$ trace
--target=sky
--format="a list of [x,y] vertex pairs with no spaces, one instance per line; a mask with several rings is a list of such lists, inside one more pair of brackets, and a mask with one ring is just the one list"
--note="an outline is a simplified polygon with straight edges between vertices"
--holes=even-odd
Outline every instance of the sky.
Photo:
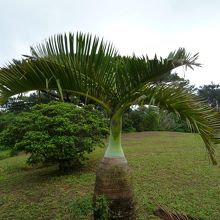
[[194,54],[199,52],[200,56],[198,61],[203,64],[201,69],[196,67],[193,71],[182,68],[176,69],[180,76],[190,80],[190,83],[199,86],[213,82],[220,85],[219,57],[220,45],[220,0],[61,0],[0,0],[1,13],[0,14],[0,68],[13,59],[20,59],[22,54],[30,54],[29,48],[42,42],[50,36],[55,34],[67,32],[75,32],[79,31],[103,37],[107,41],[111,41],[118,50],[121,55],[147,55],[152,58],[155,53],[159,56],[166,58],[170,52],[184,46],[188,52]]

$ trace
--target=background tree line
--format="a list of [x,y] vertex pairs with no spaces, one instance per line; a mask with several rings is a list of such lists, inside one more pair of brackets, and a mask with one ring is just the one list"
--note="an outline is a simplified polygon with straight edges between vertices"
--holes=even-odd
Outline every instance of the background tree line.
[[[174,113],[170,113],[167,111],[154,106],[133,106],[128,109],[125,113],[123,117],[123,131],[125,132],[138,131],[136,132],[147,131],[165,131],[190,132],[190,130],[186,123],[180,120]],[[48,103],[52,101],[59,101],[60,99],[59,94],[55,91],[41,91],[37,92],[34,92],[28,95],[22,94],[16,97],[10,98],[5,104],[1,106],[0,119],[0,132],[4,130],[8,124],[10,124],[19,113],[31,111],[32,107],[38,104],[44,104]],[[200,86],[199,88],[195,88],[195,86],[190,85],[188,80],[181,78],[176,74],[172,74],[161,80],[165,83],[177,83],[182,86],[186,87],[192,92],[199,96],[203,99],[212,107],[219,111],[220,95],[220,85],[212,83],[207,85]],[[87,104],[94,104],[92,101],[80,96],[78,97],[74,96],[70,94],[66,93],[64,96],[64,102],[68,102],[77,105],[81,106]],[[100,106],[94,105],[96,109],[97,109],[103,112]]]

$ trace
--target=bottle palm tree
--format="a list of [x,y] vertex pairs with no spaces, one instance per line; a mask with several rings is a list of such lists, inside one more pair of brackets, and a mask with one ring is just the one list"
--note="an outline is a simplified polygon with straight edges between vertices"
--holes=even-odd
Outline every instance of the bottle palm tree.
[[[163,59],[156,56],[151,60],[146,56],[139,57],[135,56],[120,56],[111,43],[107,43],[97,37],[92,37],[92,35],[80,33],[74,34],[70,34],[56,35],[51,37],[43,43],[31,48],[31,56],[27,56],[22,62],[12,62],[0,70],[0,101],[4,102],[11,96],[16,94],[33,90],[39,90],[43,91],[52,90],[57,90],[63,100],[63,93],[66,92],[85,97],[94,101],[106,111],[110,119],[110,132],[108,145],[103,158],[97,170],[94,198],[94,203],[98,195],[104,195],[108,199],[110,208],[110,219],[135,219],[134,214],[134,206],[132,186],[129,179],[127,162],[121,144],[121,134],[122,118],[123,112],[131,106],[140,104],[155,105],[175,113],[182,119],[186,121],[193,131],[199,133],[204,142],[212,163],[216,164],[214,153],[214,145],[219,141],[216,137],[216,131],[220,128],[220,123],[214,111],[196,96],[185,89],[175,84],[161,82],[160,79],[176,67],[183,66],[191,68],[201,65],[197,62],[198,54],[192,55],[188,53],[182,48],[170,53],[167,58]],[[99,219],[97,211],[95,218]]]

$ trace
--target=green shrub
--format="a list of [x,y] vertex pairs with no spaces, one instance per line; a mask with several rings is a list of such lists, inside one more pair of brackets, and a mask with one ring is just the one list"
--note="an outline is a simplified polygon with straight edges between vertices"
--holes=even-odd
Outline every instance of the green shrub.
[[89,196],[84,196],[72,202],[70,206],[71,211],[74,215],[76,217],[79,219],[84,219],[84,218],[88,219],[88,217],[92,217],[93,214],[95,214],[98,220],[108,220],[109,212],[109,205],[107,199],[103,196],[98,196],[96,199],[96,201],[95,206],[93,203],[92,196],[88,195]]
[[72,202],[70,208],[71,211],[74,215],[76,217],[79,219],[82,219],[84,217],[92,216],[93,212],[92,197],[92,196],[88,195],[90,196],[85,196]]
[[130,109],[124,114],[122,127],[124,132],[137,131],[139,132],[144,131],[172,131],[185,132],[189,132],[190,130],[187,125],[187,123],[181,120],[178,116],[173,113],[168,113],[170,112],[157,108],[159,107],[151,106],[139,106],[138,108],[134,109],[135,110]]
[[185,121],[181,120],[176,114],[167,112],[166,110],[160,110],[159,121],[159,129],[157,130],[163,131],[167,131],[184,132],[190,132],[190,129]]
[[[4,112],[0,112],[0,133],[6,129],[7,127],[8,126],[13,123],[14,120],[16,116],[14,113]],[[2,150],[6,150],[8,147],[9,146],[1,145],[1,142],[0,144],[0,151]]]
[[134,110],[130,110],[130,111],[124,114],[123,121],[123,131],[129,132],[130,131],[139,131],[137,132],[146,131],[153,131],[158,130],[158,126],[159,112],[158,108],[152,107],[139,106],[138,108]]
[[103,146],[103,139],[107,133],[107,125],[106,121],[100,112],[94,109],[93,106],[77,106],[67,103],[58,103],[52,102],[48,104],[43,104],[34,106],[31,112],[22,113],[17,116],[15,122],[9,126],[1,134],[1,143],[6,146],[10,146],[15,151],[24,151],[30,155],[27,161],[29,164],[44,163],[58,163],[60,171],[63,171],[80,166],[86,158],[85,154],[93,151],[96,146]]
[[97,219],[104,220],[108,220],[109,218],[108,219],[109,213],[109,203],[106,198],[107,197],[105,197],[101,195],[96,198],[96,201],[93,208],[94,214],[94,215],[99,218]]

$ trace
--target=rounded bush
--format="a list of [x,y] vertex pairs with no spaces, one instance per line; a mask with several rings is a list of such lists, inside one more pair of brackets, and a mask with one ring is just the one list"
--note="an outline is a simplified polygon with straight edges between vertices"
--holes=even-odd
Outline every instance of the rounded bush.
[[100,111],[95,110],[94,106],[78,106],[68,103],[52,102],[48,104],[42,104],[34,106],[31,112],[20,113],[16,118],[15,123],[11,124],[1,135],[1,142],[4,144],[12,147],[14,151],[24,151],[30,155],[27,161],[29,164],[44,163],[58,163],[61,171],[74,168],[80,166],[86,158],[85,154],[93,151],[96,146],[103,146],[103,139],[108,132],[106,120]]

